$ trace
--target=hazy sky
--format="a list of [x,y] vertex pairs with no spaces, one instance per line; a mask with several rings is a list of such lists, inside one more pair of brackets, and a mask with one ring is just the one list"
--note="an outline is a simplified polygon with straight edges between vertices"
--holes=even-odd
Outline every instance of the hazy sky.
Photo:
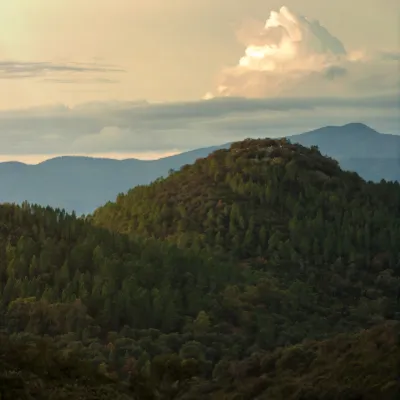
[[[223,142],[232,137],[252,136],[248,118],[275,122],[258,128],[270,134],[267,128],[295,133],[332,122],[344,123],[360,119],[382,130],[399,134],[395,95],[398,91],[399,35],[400,4],[398,0],[288,0],[284,3],[273,0],[145,0],[7,0],[0,3],[0,146],[3,159],[43,154],[123,152],[127,153],[172,151]],[[323,106],[311,120],[307,110],[296,110],[297,121],[288,121],[285,109],[274,111],[240,109],[223,116],[201,115],[202,129],[197,122],[174,123],[174,128],[165,128],[172,119],[176,121],[202,107],[202,97],[208,92],[214,95],[263,98],[292,97],[326,97],[339,98],[381,96],[393,99],[388,108],[377,107],[370,109],[349,106],[344,114],[339,104]],[[253,45],[264,46],[272,40],[282,40],[281,26],[258,34],[273,10],[278,11],[283,4],[296,14],[296,22],[282,21],[282,14],[275,17],[291,33],[283,42],[279,60],[274,54],[263,58],[264,64],[255,66],[253,62],[260,52]],[[338,56],[331,48],[326,48],[318,25],[301,19],[301,15],[319,20],[320,24],[346,48],[346,57]],[[139,99],[153,102],[179,102],[168,107],[184,114],[173,117],[159,114],[159,105],[141,103],[139,113],[136,103]],[[244,73],[238,62],[245,54],[249,48],[251,68]],[[143,136],[155,137],[147,132],[157,132],[157,141],[143,146]],[[157,114],[157,118],[143,123],[143,116]],[[240,119],[244,130],[232,132],[232,126],[240,126]],[[300,42],[294,37],[302,33]],[[92,143],[96,134],[99,142]]]

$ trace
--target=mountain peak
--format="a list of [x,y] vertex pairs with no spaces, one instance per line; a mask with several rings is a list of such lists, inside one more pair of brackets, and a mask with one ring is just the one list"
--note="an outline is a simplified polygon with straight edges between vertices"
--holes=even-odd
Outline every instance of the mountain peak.
[[336,128],[347,131],[348,130],[364,131],[366,133],[370,133],[379,134],[379,133],[370,127],[363,123],[357,122],[353,122],[341,126]]
[[[372,136],[383,136],[372,128],[368,126],[363,123],[357,122],[353,122],[344,125],[338,126],[332,125],[323,127],[310,131],[297,135],[290,136],[293,138],[309,138],[313,140],[319,137],[330,137],[334,138],[338,135],[345,135],[347,137],[355,137],[358,139],[367,135]],[[311,143],[306,143],[307,147]],[[343,137],[341,136],[341,140]]]
[[295,136],[321,135],[344,134],[375,134],[380,135],[377,131],[366,125],[361,122],[351,122],[344,125],[330,125],[297,135]]

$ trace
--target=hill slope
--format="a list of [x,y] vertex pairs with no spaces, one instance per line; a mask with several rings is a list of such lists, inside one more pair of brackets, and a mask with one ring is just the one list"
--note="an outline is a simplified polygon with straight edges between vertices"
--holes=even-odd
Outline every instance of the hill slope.
[[397,400],[400,395],[400,327],[398,323],[386,323],[365,331],[351,335],[339,335],[335,338],[319,342],[309,341],[299,346],[277,349],[271,353],[256,354],[238,363],[230,364],[224,359],[216,370],[212,384],[204,384],[192,387],[192,396],[182,398],[200,398],[207,391],[212,393],[209,398],[213,400],[222,399],[231,400],[235,399],[284,400],[328,400],[332,399],[349,400],[359,399],[368,400],[382,399],[387,400]]
[[[167,176],[169,169],[178,169],[184,165],[192,163],[198,158],[205,157],[218,148],[227,148],[228,144],[223,146],[199,149],[154,161],[97,159],[86,157],[63,157],[50,160],[37,165],[27,165],[19,163],[0,163],[0,202],[13,202],[20,203],[26,201],[44,206],[50,205],[80,214],[93,212],[95,208],[115,198],[119,192],[124,192],[137,185],[147,184],[162,176]],[[318,145],[323,153],[338,160],[342,168],[356,171],[365,179],[374,181],[387,180],[400,180],[400,136],[381,134],[362,124],[349,124],[344,126],[326,127],[310,132],[290,137],[291,141],[307,146]]]
[[307,341],[301,345],[275,349],[271,352],[258,352],[241,361],[225,359],[218,362],[211,377],[192,377],[193,371],[189,371],[194,362],[180,362],[179,357],[167,356],[158,357],[149,368],[133,368],[126,384],[119,384],[109,376],[95,371],[89,359],[82,359],[79,352],[59,350],[59,341],[24,336],[11,338],[4,335],[0,335],[0,393],[3,400],[64,399],[99,400],[103,399],[132,400],[204,400],[264,399],[273,400],[314,400],[328,400],[332,399],[349,400],[359,399],[370,400],[398,400],[400,393],[399,373],[400,367],[400,327],[398,323],[388,322],[353,335],[340,335],[325,341]]

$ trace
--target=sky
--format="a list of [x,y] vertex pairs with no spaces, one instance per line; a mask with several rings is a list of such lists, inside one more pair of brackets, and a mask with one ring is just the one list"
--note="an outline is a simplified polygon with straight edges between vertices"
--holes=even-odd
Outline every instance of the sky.
[[279,136],[299,133],[326,125],[363,122],[384,133],[400,133],[399,122],[400,3],[396,0],[337,0],[333,2],[317,0],[288,0],[284,3],[273,0],[190,0],[68,0],[14,0],[0,2],[0,160],[17,160],[33,163],[56,155],[79,154],[124,158],[128,156],[155,158],[190,149],[251,137]]

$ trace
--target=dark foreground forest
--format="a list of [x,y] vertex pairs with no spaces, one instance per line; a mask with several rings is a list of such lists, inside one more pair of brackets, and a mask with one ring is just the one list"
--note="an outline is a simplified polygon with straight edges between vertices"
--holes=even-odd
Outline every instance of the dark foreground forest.
[[342,171],[336,161],[322,156],[316,147],[307,148],[281,140],[248,140],[233,144],[229,150],[221,150],[147,186],[137,187],[83,219],[62,211],[25,204],[20,207],[8,204],[0,205],[0,310],[2,334],[0,338],[0,399],[220,399],[313,400],[400,399],[400,190],[400,184],[383,181],[379,184],[363,181],[357,174]]

